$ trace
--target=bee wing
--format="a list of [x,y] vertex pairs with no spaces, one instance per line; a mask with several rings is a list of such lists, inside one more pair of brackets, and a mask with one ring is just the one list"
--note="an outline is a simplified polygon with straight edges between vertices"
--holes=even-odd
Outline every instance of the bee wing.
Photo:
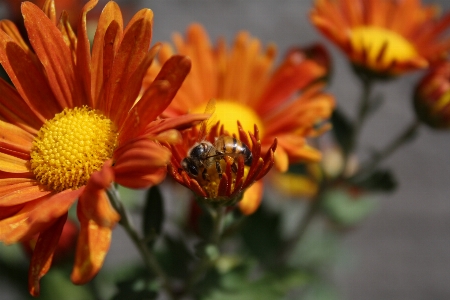
[[[198,137],[198,141],[199,141],[203,140],[206,136],[206,133],[209,121],[212,118],[210,117],[201,122]],[[216,102],[215,99],[210,99],[205,109],[204,113],[206,114],[210,114],[212,115],[215,111],[215,106]]]

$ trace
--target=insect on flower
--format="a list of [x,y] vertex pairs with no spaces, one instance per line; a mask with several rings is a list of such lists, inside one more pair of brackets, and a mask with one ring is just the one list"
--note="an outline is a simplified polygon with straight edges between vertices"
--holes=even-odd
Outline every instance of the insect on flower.
[[[206,119],[201,124],[199,135],[199,141],[191,148],[189,150],[186,157],[182,160],[181,165],[183,169],[187,172],[190,177],[197,178],[200,176],[203,181],[210,181],[217,177],[221,180],[223,172],[223,164],[230,163],[232,171],[236,174],[238,170],[237,160],[241,155],[244,159],[244,165],[251,166],[253,156],[250,150],[246,144],[234,137],[223,135],[215,138],[214,145],[205,139],[208,126],[208,121],[211,119]],[[215,100],[213,99],[209,101],[204,114],[213,114],[215,109]]]
[[[211,117],[201,123],[199,127],[191,128],[182,132],[183,140],[182,144],[168,146],[172,149],[172,159],[168,167],[169,173],[176,181],[192,190],[196,194],[197,198],[207,202],[222,205],[234,205],[242,199],[244,191],[268,173],[274,163],[274,152],[276,148],[276,139],[266,154],[262,155],[258,129],[256,125],[253,133],[246,133],[238,121],[238,134],[230,135],[218,121],[210,127]],[[215,100],[209,101],[205,110],[205,114],[212,114],[215,110]]]

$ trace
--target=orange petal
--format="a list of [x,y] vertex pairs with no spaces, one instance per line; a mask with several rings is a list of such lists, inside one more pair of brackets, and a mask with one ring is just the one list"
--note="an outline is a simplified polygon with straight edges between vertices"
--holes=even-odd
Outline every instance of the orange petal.
[[[127,86],[131,80],[137,80],[142,82],[142,78],[132,78],[135,72],[147,55],[150,44],[152,34],[153,12],[148,9],[141,9],[132,19],[125,29],[118,51],[114,59],[109,80],[105,87],[105,101],[106,107],[99,107],[114,119],[115,114],[120,113],[128,112],[137,97],[137,93],[132,101],[124,102],[123,99],[126,92],[127,94]],[[119,104],[121,108],[118,112],[112,107],[114,103],[116,109]]]
[[145,169],[145,172],[141,173],[134,172],[130,173],[121,173],[116,175],[116,182],[119,184],[128,188],[137,189],[149,188],[150,187],[158,184],[162,182],[166,175],[167,171],[167,167],[161,167],[157,168],[149,168]]
[[46,0],[42,8],[42,10],[53,23],[54,24],[56,25],[57,23],[56,16],[56,12],[54,0]]
[[[91,87],[92,107],[96,107],[104,82],[108,78],[109,72],[105,73],[104,56],[106,56],[105,62],[111,62],[117,51],[118,46],[123,33],[123,24],[122,15],[119,6],[114,1],[109,1],[103,9],[99,19],[92,47],[92,72]],[[80,55],[88,57],[89,55],[89,43],[86,32],[86,27],[85,12],[83,15],[82,24],[79,25],[78,32],[83,34],[81,38],[84,47],[78,50],[85,53]],[[111,66],[107,63],[106,66],[107,71]],[[88,85],[86,82],[85,84],[86,88]],[[85,71],[80,70],[80,73]]]
[[27,30],[29,39],[46,72],[46,74],[52,90],[61,107],[73,107],[74,99],[78,98],[81,90],[82,90],[74,73],[74,62],[72,61],[71,52],[64,41],[61,33],[57,28],[37,6],[30,2],[24,2],[21,7],[25,25]]
[[268,114],[276,108],[282,103],[286,102],[294,93],[302,90],[319,78],[323,77],[326,73],[326,69],[315,62],[311,60],[296,61],[289,56],[289,60],[285,61],[274,74],[267,86],[259,102],[261,105],[256,106],[257,111],[262,115]]
[[145,133],[154,136],[158,135],[158,134],[169,130],[174,129],[180,130],[189,128],[210,117],[212,114],[188,114],[180,116],[162,119],[159,119],[155,121],[150,123],[146,128]]
[[239,203],[239,208],[244,215],[249,215],[253,213],[257,210],[260,205],[262,199],[263,189],[263,184],[262,180],[260,180],[256,182],[245,191],[242,199]]
[[289,158],[286,152],[282,147],[278,147],[274,154],[275,164],[276,169],[281,172],[285,172],[288,170],[289,164]]
[[[51,191],[47,191],[43,190],[41,186],[36,185],[36,182],[32,183],[35,185],[29,186],[31,183],[23,183],[18,185],[14,185],[15,189],[6,193],[7,192],[0,192],[0,207],[11,206],[28,202],[42,197],[51,193]],[[2,181],[0,178],[0,182]],[[1,191],[1,186],[0,190]]]
[[32,142],[34,138],[34,136],[18,127],[9,123],[4,122],[0,120],[0,147],[6,148],[14,151],[21,152],[25,154],[29,154],[31,150],[32,146]]
[[33,252],[30,264],[28,276],[28,285],[29,291],[32,296],[39,296],[40,290],[39,280],[47,273],[50,268],[54,252],[56,248],[64,226],[67,219],[67,213],[56,220],[54,224],[40,234]]
[[50,87],[46,77],[40,67],[35,62],[34,53],[32,56],[2,31],[0,29],[0,62],[20,95],[28,105],[36,116],[40,119],[42,123],[47,119],[53,118],[56,113],[60,112],[57,102]]
[[116,211],[111,206],[107,196],[105,190],[110,187],[114,179],[114,173],[111,166],[111,162],[107,162],[100,171],[94,173],[89,180],[84,191],[79,200],[77,208],[78,213],[83,215],[85,219],[92,220],[101,227],[112,227],[119,221],[120,217]]
[[7,83],[2,79],[0,79],[0,93],[2,96],[0,99],[0,119],[4,120],[17,126],[35,135],[43,123],[30,109],[30,108],[23,100],[19,95],[15,89],[14,89]]
[[93,220],[88,218],[83,214],[82,210],[78,210],[78,218],[80,221],[80,231],[77,243],[76,253],[74,267],[72,271],[71,278],[72,282],[76,284],[83,284],[91,280],[98,272],[103,264],[106,255],[110,246],[112,232],[111,227],[105,227],[101,226]]
[[28,160],[21,159],[17,157],[0,152],[0,171],[8,172],[13,173],[28,173],[29,171],[28,166],[27,168],[28,163]]

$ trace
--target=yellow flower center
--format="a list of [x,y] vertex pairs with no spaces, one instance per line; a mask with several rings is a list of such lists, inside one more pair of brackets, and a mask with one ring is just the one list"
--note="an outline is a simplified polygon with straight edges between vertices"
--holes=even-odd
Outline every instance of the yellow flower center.
[[33,142],[33,147],[31,151],[31,169],[39,182],[56,191],[62,191],[68,189],[76,189],[86,184],[92,173],[101,169],[105,161],[111,158],[116,147],[118,134],[113,122],[98,111],[85,107],[80,108],[66,109],[47,122],[42,126]]
[[[367,53],[368,57],[367,58],[370,67],[376,68],[389,66],[394,61],[407,61],[416,57],[417,57],[417,53],[413,45],[409,41],[399,34],[388,29],[377,27],[368,26],[366,27],[357,27],[351,31],[351,43],[354,49],[360,52],[364,49]],[[385,48],[384,53],[381,57],[379,57],[380,53],[383,48]]]
[[[219,121],[230,134],[235,134],[238,136],[237,120],[238,122],[238,119],[246,133],[249,131],[253,133],[254,124],[256,124],[258,128],[261,136],[264,130],[262,121],[256,112],[248,106],[240,103],[228,100],[216,99],[215,111],[208,121],[208,129]],[[192,113],[203,113],[206,105],[195,108]]]

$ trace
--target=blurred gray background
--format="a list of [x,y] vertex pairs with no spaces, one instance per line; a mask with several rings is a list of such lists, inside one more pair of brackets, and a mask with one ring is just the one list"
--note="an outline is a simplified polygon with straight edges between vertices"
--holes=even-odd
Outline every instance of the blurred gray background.
[[[356,229],[345,236],[343,248],[350,260],[335,267],[333,281],[337,284],[341,299],[359,300],[400,299],[450,299],[450,132],[436,132],[422,126],[418,139],[385,161],[383,165],[392,167],[400,183],[398,190],[392,194],[378,196],[379,209]],[[359,86],[351,72],[343,54],[321,36],[310,24],[307,15],[312,1],[292,0],[203,0],[141,0],[138,6],[151,8],[154,12],[154,41],[163,40],[168,41],[174,31],[184,32],[186,27],[192,22],[200,22],[206,27],[213,42],[219,36],[225,36],[230,42],[237,31],[244,29],[262,40],[263,44],[274,42],[278,45],[280,56],[292,45],[306,45],[319,41],[324,42],[331,51],[334,63],[334,75],[329,91],[335,95],[338,105],[350,115],[354,116],[356,100],[359,96]],[[421,73],[413,73],[386,84],[378,84],[377,91],[385,95],[385,102],[379,113],[370,118],[363,130],[361,146],[366,149],[371,146],[382,148],[413,119],[411,100],[412,88],[420,77]],[[117,228],[114,234],[112,247],[107,259],[107,264],[124,262],[136,253],[121,230]],[[425,3],[439,3],[445,12],[450,10],[450,0],[425,1]],[[0,290],[6,288],[0,282]]]

